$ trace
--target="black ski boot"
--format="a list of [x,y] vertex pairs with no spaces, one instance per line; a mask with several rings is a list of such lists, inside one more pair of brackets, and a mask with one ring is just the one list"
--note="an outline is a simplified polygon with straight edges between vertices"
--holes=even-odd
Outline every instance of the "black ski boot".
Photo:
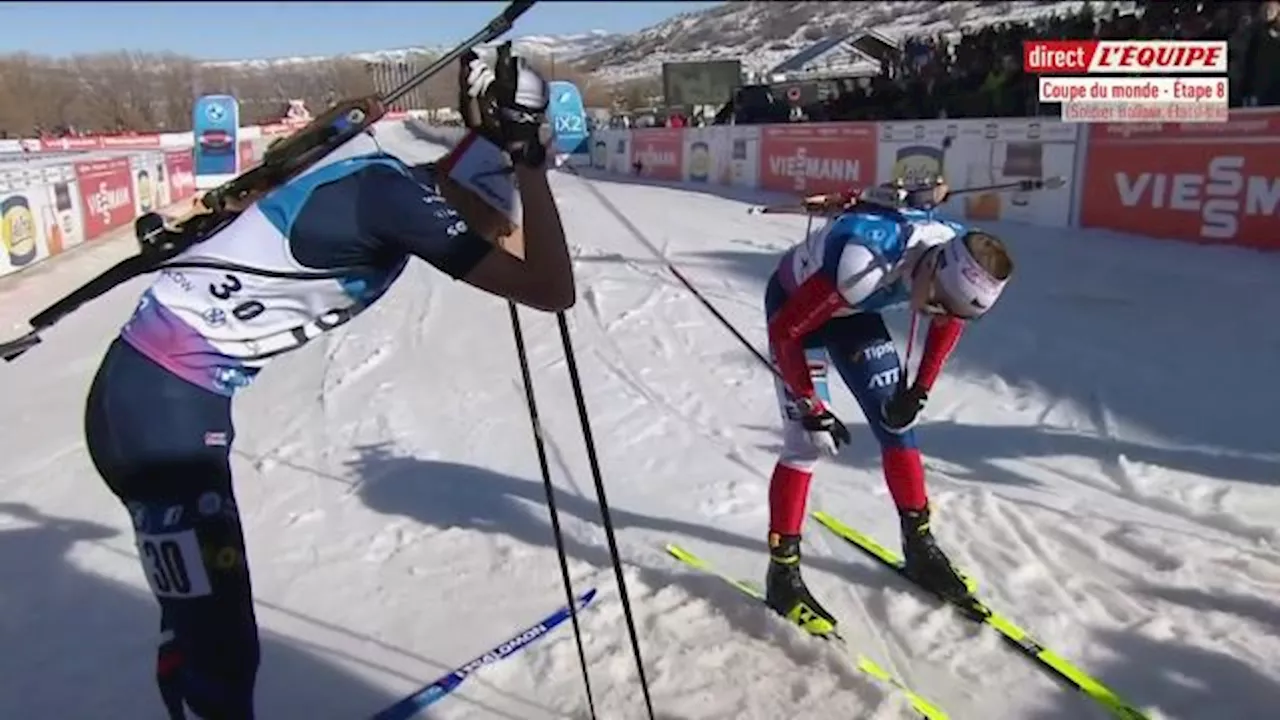
[[802,578],[800,570],[800,549],[801,535],[779,535],[772,532],[769,536],[770,561],[766,582],[766,604],[782,616],[813,635],[824,637],[835,635],[836,619],[813,598]]
[[930,512],[927,508],[917,511],[901,511],[901,524],[903,540],[904,574],[923,588],[938,595],[945,600],[966,606],[976,603],[973,593],[974,589],[968,579],[956,570],[938,545],[930,530]]

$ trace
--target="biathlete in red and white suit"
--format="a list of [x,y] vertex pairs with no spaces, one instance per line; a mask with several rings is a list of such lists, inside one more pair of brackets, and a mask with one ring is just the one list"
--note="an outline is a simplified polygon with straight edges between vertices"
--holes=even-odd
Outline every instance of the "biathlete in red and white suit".
[[[968,320],[981,316],[993,306],[1010,277],[1013,266],[1002,242],[991,234],[953,222],[935,219],[932,210],[947,197],[945,184],[912,191],[883,185],[857,195],[811,196],[793,210],[826,214],[828,223],[783,254],[767,286],[766,304],[770,350],[785,383],[776,383],[784,424],[784,446],[771,477],[767,601],[772,608],[816,635],[835,631],[835,619],[809,593],[800,574],[800,541],[807,497],[815,465],[823,455],[834,455],[851,437],[828,408],[827,367],[833,366],[857,400],[880,447],[886,483],[900,515],[906,570],[917,582],[946,597],[967,597],[971,592],[932,537],[923,464],[913,425]],[[909,357],[918,317],[929,320],[917,375],[911,383],[881,313],[904,305],[912,311]]]

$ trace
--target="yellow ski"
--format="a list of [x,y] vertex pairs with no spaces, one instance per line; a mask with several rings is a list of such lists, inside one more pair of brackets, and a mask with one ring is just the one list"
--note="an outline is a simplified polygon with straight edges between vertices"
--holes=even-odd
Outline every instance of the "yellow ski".
[[[910,689],[875,662],[860,654],[855,654],[856,668],[881,682],[891,685],[903,693],[920,716],[929,720],[947,720],[948,716],[934,705]],[[689,567],[714,575],[754,600],[764,604],[765,597],[762,591],[749,583],[727,575],[694,554],[674,544],[664,546],[668,553]],[[839,635],[833,634],[822,638],[838,642],[848,648],[848,644]]]
[[[963,604],[940,598],[957,608],[964,616],[993,628],[1009,646],[1036,662],[1038,666],[1060,681],[1084,693],[1114,716],[1123,720],[1149,720],[1148,716],[1122,698],[1109,688],[1052,650],[1044,646],[1013,622],[992,610],[978,599],[972,604]],[[868,536],[842,523],[827,513],[818,511],[811,514],[817,521],[839,537],[915,584],[904,571],[902,557]]]

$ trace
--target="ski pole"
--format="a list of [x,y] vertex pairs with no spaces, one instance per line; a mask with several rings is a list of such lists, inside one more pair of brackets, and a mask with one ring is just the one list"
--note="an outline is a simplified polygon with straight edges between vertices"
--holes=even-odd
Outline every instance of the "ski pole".
[[586,181],[573,166],[566,164],[574,176],[579,178],[587,189],[606,210],[627,229],[632,238],[645,248],[662,263],[666,270],[697,298],[702,304],[733,336],[758,361],[786,385],[786,380],[773,362],[755,347],[703,294],[673,263],[669,261],[655,245],[606,197],[591,183]]

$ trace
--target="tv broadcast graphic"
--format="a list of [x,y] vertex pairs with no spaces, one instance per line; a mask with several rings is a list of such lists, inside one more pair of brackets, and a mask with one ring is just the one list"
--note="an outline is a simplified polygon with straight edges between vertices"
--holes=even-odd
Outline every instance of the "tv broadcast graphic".
[[204,190],[216,187],[234,178],[239,173],[239,105],[237,99],[230,95],[204,95],[197,100],[193,109],[193,172],[197,189]]
[[1029,74],[1038,74],[1040,103],[1061,103],[1061,121],[1093,123],[1145,123],[1160,122],[1205,123],[1226,122],[1228,118],[1229,86],[1227,75],[1227,43],[1223,41],[1159,41],[1046,40],[1024,42],[1024,70]]

